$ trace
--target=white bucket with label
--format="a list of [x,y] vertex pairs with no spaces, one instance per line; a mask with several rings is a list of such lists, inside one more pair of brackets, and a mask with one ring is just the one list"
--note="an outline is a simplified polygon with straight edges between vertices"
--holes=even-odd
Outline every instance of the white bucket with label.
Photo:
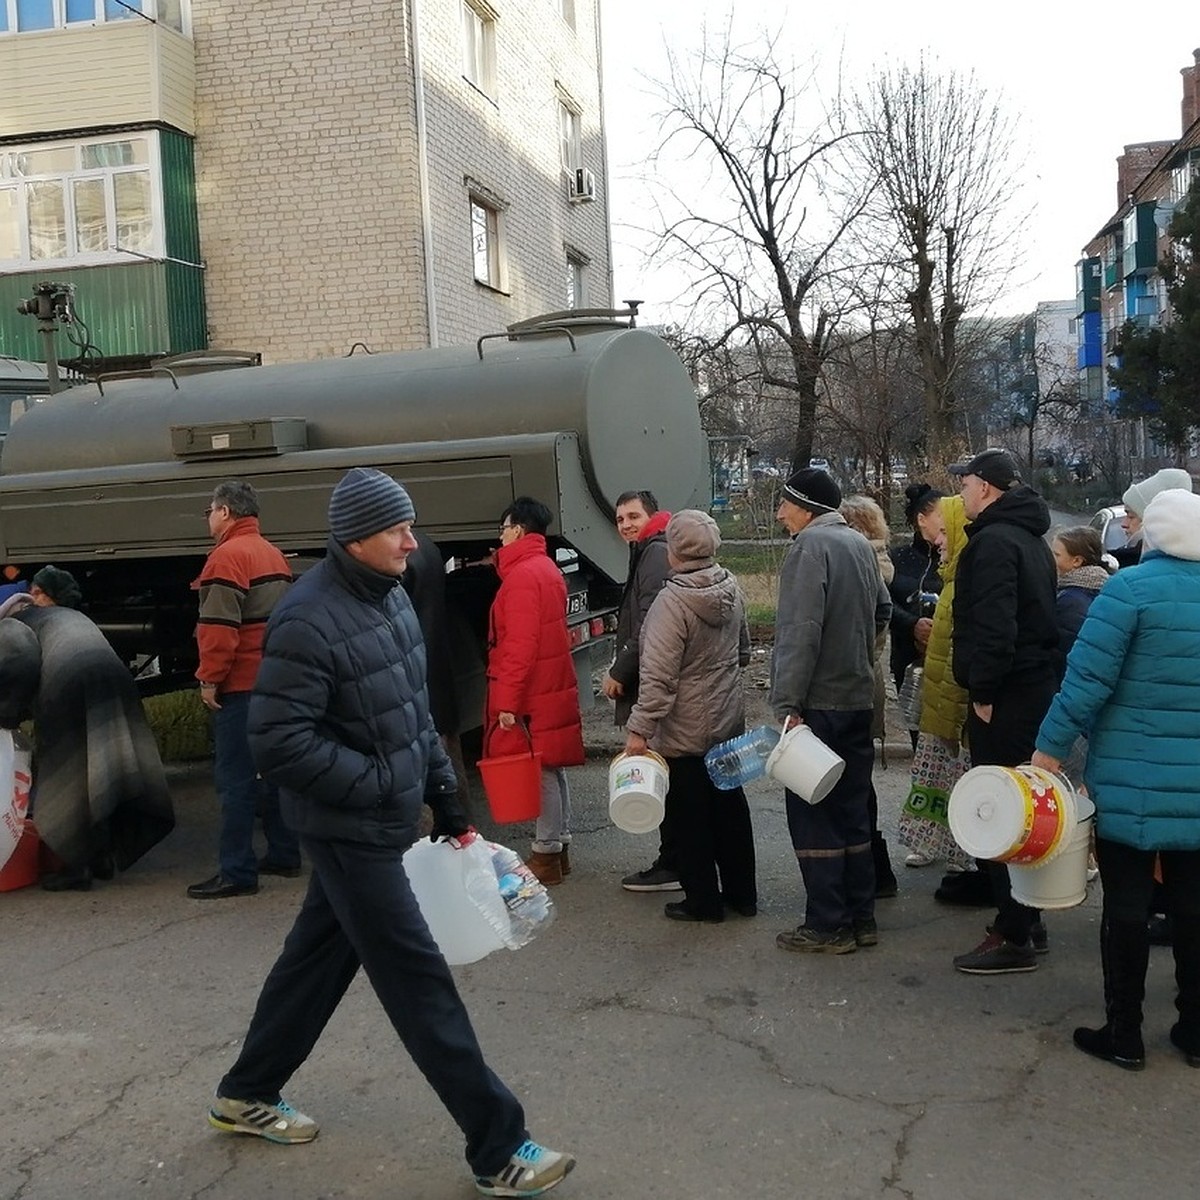
[[1010,863],[1008,867],[1013,898],[1022,904],[1041,909],[1058,909],[1075,907],[1086,898],[1087,868],[1095,805],[1087,797],[1076,794],[1074,800],[1076,820],[1064,841],[1063,848],[1052,858],[1034,866],[1017,866]]
[[626,832],[646,833],[658,828],[665,814],[665,801],[669,780],[669,769],[664,759],[651,750],[639,755],[620,754],[612,760],[609,772],[609,815],[614,824]]
[[948,802],[948,825],[959,846],[974,857],[1021,866],[1051,863],[1062,851],[1077,820],[1078,795],[1066,777],[1026,764],[1011,767],[984,765],[968,770],[955,784]]
[[766,774],[809,803],[816,804],[825,798],[841,778],[845,768],[844,760],[819,739],[807,724],[799,724],[783,733],[778,744],[767,759]]

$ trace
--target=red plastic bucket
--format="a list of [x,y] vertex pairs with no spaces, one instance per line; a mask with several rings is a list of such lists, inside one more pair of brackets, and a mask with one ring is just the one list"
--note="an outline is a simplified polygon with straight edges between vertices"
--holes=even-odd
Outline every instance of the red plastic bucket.
[[23,823],[23,833],[8,861],[0,871],[0,892],[15,890],[35,885],[40,879],[39,859],[40,841],[32,821],[25,819]]
[[477,764],[492,815],[496,823],[510,823],[533,820],[539,816],[541,805],[541,754],[533,749],[528,729],[522,723],[520,727],[530,745],[527,753],[481,758]]

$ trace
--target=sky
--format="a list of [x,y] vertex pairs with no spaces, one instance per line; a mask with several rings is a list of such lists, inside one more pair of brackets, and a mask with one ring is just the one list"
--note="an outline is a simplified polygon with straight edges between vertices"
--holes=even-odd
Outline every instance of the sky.
[[[944,68],[975,74],[1014,114],[1029,155],[1024,171],[1035,202],[1027,240],[1027,264],[999,307],[1009,313],[1031,311],[1038,301],[1070,299],[1075,293],[1074,267],[1082,249],[1117,207],[1115,161],[1125,144],[1180,137],[1181,69],[1193,63],[1193,51],[1200,46],[1200,10],[1194,0],[1160,0],[1151,7],[1102,10],[1060,0],[1015,0],[987,7],[943,0],[844,0],[767,5],[741,0],[732,9],[736,34],[750,40],[762,26],[762,12],[780,24],[782,54],[832,67],[840,58],[849,81],[865,79],[882,62],[915,64],[922,52]],[[680,56],[700,44],[703,25],[723,34],[730,10],[729,0],[601,0],[615,301],[640,297],[648,324],[669,320],[668,305],[680,282],[644,266],[644,238],[630,228],[645,219],[641,174],[661,135],[649,79],[665,79],[668,45]]]

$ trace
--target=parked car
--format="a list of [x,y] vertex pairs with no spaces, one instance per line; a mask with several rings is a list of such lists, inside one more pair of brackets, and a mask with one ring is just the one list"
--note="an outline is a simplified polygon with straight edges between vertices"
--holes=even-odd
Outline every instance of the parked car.
[[1103,549],[1107,552],[1126,546],[1127,536],[1122,526],[1126,513],[1125,505],[1117,504],[1100,509],[1090,521],[1090,526],[1099,532]]
[[810,468],[819,469],[829,473],[831,470],[829,460],[823,457],[811,457],[808,464]]

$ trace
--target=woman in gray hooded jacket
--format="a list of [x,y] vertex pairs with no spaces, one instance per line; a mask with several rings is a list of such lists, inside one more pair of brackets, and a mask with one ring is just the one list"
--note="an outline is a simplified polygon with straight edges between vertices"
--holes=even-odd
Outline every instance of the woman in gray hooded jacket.
[[741,670],[749,661],[749,638],[743,598],[735,577],[714,561],[721,537],[713,519],[697,509],[677,512],[667,525],[666,540],[672,575],[651,605],[640,632],[639,695],[628,720],[627,754],[640,754],[651,748],[667,760],[671,776],[665,805],[678,841],[680,879],[686,898],[666,905],[666,916],[675,920],[721,922],[727,909],[745,917],[757,914],[754,843],[748,807],[742,789],[719,791],[709,778],[703,756],[715,745],[744,731],[745,717]]

